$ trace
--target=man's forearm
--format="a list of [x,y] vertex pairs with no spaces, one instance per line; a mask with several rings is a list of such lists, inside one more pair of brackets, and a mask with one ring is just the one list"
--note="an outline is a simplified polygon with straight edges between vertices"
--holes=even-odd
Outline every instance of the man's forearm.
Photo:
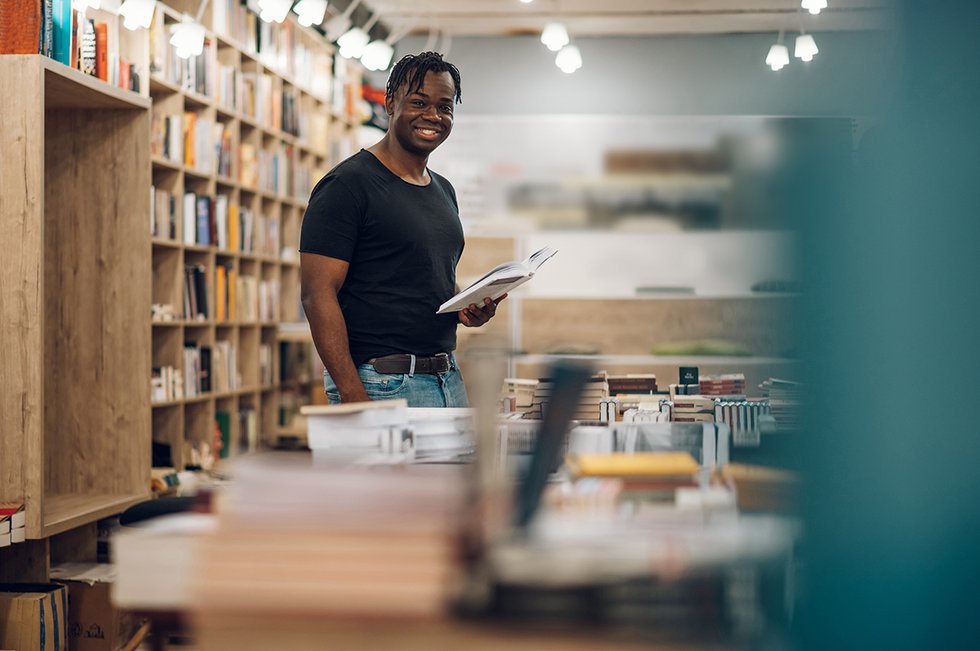
[[346,324],[336,296],[331,295],[305,300],[304,305],[310,324],[315,346],[326,369],[337,386],[342,402],[356,402],[369,400],[352,359],[349,349]]

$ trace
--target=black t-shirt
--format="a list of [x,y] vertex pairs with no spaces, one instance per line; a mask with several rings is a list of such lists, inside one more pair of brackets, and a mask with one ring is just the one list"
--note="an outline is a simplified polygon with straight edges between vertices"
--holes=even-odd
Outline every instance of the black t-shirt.
[[355,365],[373,357],[396,353],[427,355],[455,350],[457,314],[436,315],[438,307],[455,294],[455,271],[464,243],[455,194],[448,180],[430,171],[431,182],[425,186],[411,185],[392,172],[371,153],[363,149],[331,170],[314,187],[302,225],[300,251],[348,261],[351,265],[338,297],[346,323],[351,354]]

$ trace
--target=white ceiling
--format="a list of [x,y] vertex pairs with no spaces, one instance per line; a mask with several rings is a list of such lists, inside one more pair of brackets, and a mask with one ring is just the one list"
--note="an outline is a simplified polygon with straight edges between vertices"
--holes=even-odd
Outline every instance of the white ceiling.
[[395,32],[427,33],[431,30],[441,30],[455,36],[532,34],[540,32],[545,23],[556,19],[565,24],[572,36],[622,36],[767,32],[798,30],[801,23],[808,32],[877,29],[887,26],[885,0],[828,0],[829,7],[815,17],[799,9],[799,0],[535,0],[527,5],[515,0],[365,0],[364,7],[380,11],[380,20]]

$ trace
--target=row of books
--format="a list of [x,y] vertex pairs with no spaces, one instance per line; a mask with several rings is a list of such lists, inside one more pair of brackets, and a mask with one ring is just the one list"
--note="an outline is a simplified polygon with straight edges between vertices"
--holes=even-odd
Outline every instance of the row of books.
[[[603,420],[602,406],[608,404],[611,398],[615,398],[615,411],[605,416],[614,421],[622,411],[645,401],[654,401],[658,399],[653,397],[657,392],[656,374],[635,374],[613,375],[603,371],[594,375],[583,391],[573,417],[579,420]],[[552,383],[549,378],[534,380],[507,378],[504,383],[501,396],[505,412],[523,412],[524,418],[539,419],[544,414],[551,396]]]
[[[154,226],[153,234],[173,232],[163,227],[171,222],[182,223],[181,233],[174,233],[174,239],[182,240],[186,244],[213,245],[222,250],[275,257],[279,254],[281,243],[280,224],[277,218],[256,213],[232,200],[222,193],[214,197],[188,192],[184,194],[181,219],[177,219],[173,212],[176,208],[172,196],[165,190],[159,198],[155,189],[151,219],[153,224],[161,223],[159,230]],[[166,217],[156,213],[166,208]]]
[[41,54],[118,87],[139,92],[142,72],[137,64],[129,60],[120,53],[120,37],[118,21],[110,14],[95,11],[90,18],[85,11],[75,11],[70,0],[20,0],[0,3],[0,25],[16,25],[17,29],[0,29],[0,54]]
[[254,452],[258,447],[258,415],[256,409],[250,406],[244,406],[238,410],[237,415],[238,432],[237,441],[233,441],[232,423],[234,414],[227,410],[221,409],[215,410],[215,418],[216,446],[219,458],[227,458],[231,456],[233,445],[237,447],[237,453]]
[[221,393],[236,390],[241,384],[237,363],[237,355],[233,346],[226,340],[218,340],[213,347],[195,342],[184,342],[184,395],[190,397],[197,396],[211,392]]
[[151,371],[151,401],[155,403],[181,399],[184,395],[183,375],[181,370],[171,365],[165,365],[165,366],[153,367]]
[[212,28],[217,33],[235,40],[248,52],[257,56],[264,65],[294,79],[296,83],[311,93],[323,99],[329,99],[332,76],[330,55],[321,49],[310,50],[295,35],[296,27],[289,22],[277,24],[263,22],[239,0],[213,0]]
[[214,93],[214,77],[217,66],[217,58],[215,44],[211,38],[205,37],[202,54],[183,58],[177,56],[175,47],[170,44],[170,36],[165,23],[165,13],[156,10],[149,31],[150,73],[169,83],[180,86],[184,90],[211,97]]
[[280,289],[279,281],[272,279],[260,280],[253,276],[241,275],[228,265],[218,264],[215,268],[214,296],[211,292],[210,273],[204,264],[186,264],[184,276],[184,318],[188,320],[206,320],[213,319],[220,322],[243,321],[278,321]]

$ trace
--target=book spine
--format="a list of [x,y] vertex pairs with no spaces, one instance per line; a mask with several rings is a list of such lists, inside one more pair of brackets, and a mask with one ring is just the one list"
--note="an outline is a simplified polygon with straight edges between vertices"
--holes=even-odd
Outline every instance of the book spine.
[[83,19],[82,36],[80,50],[80,70],[85,74],[92,75],[96,75],[96,35],[95,24],[92,19]]
[[109,81],[109,72],[107,56],[107,23],[99,23],[95,25],[96,75],[100,80]]
[[66,65],[72,65],[73,19],[73,12],[71,6],[71,0],[54,0],[54,11],[53,20],[54,24],[53,43],[53,58]]

